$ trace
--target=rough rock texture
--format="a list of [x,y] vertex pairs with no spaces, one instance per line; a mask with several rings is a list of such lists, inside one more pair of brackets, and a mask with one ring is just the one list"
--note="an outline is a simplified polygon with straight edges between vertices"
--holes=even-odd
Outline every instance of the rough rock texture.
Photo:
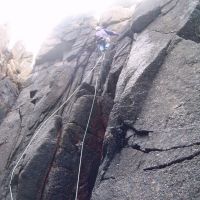
[[32,58],[32,54],[27,52],[21,42],[16,43],[14,47],[13,48],[9,50],[8,48],[9,42],[9,38],[8,27],[5,25],[1,25],[0,28],[0,36],[1,40],[0,45],[0,123],[1,123],[3,119],[11,108],[15,102],[17,98],[22,85],[25,80],[26,80],[32,69],[31,68]]
[[146,200],[150,199],[154,200],[167,199],[200,199],[199,186],[199,157],[200,153],[199,144],[199,97],[200,79],[199,74],[200,58],[199,53],[200,45],[198,44],[199,38],[196,32],[200,25],[199,20],[200,12],[198,8],[199,1],[170,1],[161,10],[157,3],[153,10],[159,9],[161,13],[139,36],[132,47],[127,65],[122,69],[116,89],[115,102],[109,118],[106,136],[104,143],[107,153],[103,163],[100,168],[98,177],[92,197],[93,200],[114,199],[126,200],[129,199]]
[[[66,101],[79,85],[81,85],[80,90],[76,94],[57,114],[62,121],[59,128],[53,127],[51,119],[44,127],[35,139],[16,171],[12,185],[13,186],[14,198],[22,200],[25,199],[74,199],[80,151],[80,146],[92,103],[94,92],[94,84],[99,73],[105,74],[109,69],[114,52],[108,53],[105,58],[102,64],[102,59],[92,74],[84,81],[85,78],[96,63],[100,55],[96,48],[94,26],[94,19],[87,17],[79,17],[81,18],[69,19],[56,28],[54,32],[43,47],[36,61],[36,64],[30,77],[27,81],[17,100],[16,104],[1,125],[1,130],[0,139],[7,142],[0,146],[4,152],[0,159],[0,164],[1,174],[7,175],[2,178],[2,184],[1,199],[10,199],[8,191],[8,176],[16,161],[35,132],[40,126],[62,103]],[[108,117],[114,100],[106,94],[101,96],[103,89],[103,81],[106,77],[101,75],[98,82],[98,94],[95,103],[84,150],[83,162],[81,174],[79,198],[88,199],[91,194],[102,155],[102,146],[104,135],[107,125]]]
[[[84,149],[78,196],[78,200],[127,200],[196,199],[200,199],[199,172],[200,139],[199,134],[199,118],[200,62],[199,50],[200,4],[199,0],[160,0],[152,1],[146,0],[137,6],[132,16],[128,18],[110,21],[110,27],[119,27],[120,36],[113,39],[112,44],[106,54],[89,77],[85,80],[89,72],[93,68],[100,56],[95,43],[95,32],[94,27],[96,23],[93,18],[84,16],[67,19],[57,27],[42,47],[31,75],[25,84],[12,110],[3,121],[0,127],[0,141],[4,141],[0,147],[3,153],[0,157],[0,181],[1,185],[0,200],[10,200],[8,187],[11,171],[31,138],[54,111],[68,99],[80,85],[78,92],[43,127],[30,146],[15,171],[12,186],[14,198],[18,200],[71,200],[75,199],[75,193],[81,144],[93,98],[95,81],[98,77],[97,97],[94,106]],[[137,39],[133,36],[137,33]]]

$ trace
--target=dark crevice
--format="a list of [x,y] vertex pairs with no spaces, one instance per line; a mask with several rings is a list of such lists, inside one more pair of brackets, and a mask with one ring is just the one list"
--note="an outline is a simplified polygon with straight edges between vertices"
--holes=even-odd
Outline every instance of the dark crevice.
[[116,127],[119,128],[117,127],[122,128],[123,131],[125,131],[125,134],[129,129],[134,131],[135,134],[142,137],[149,136],[149,133],[155,132],[151,130],[147,130],[141,129],[139,130],[137,129],[133,126],[134,122],[130,120],[123,120],[119,117],[118,121],[122,121],[120,123],[122,124]]
[[31,103],[35,105],[40,99],[38,98],[34,98],[36,99],[31,100]]
[[102,178],[102,180],[100,181],[112,180],[110,179],[115,180],[116,178],[112,176],[110,177],[106,177]]
[[138,150],[144,153],[157,152],[163,152],[173,150],[182,148],[186,148],[195,146],[199,146],[200,144],[200,142],[195,142],[197,143],[193,143],[188,145],[182,145],[176,146],[169,148],[164,149],[156,148],[143,148],[138,144],[134,144],[128,145],[125,147],[130,147],[136,150]]
[[39,90],[34,90],[30,91],[30,98],[33,98],[37,92]]
[[191,160],[197,156],[198,156],[200,155],[200,151],[197,152],[189,156],[183,157],[175,160],[168,163],[163,164],[155,166],[150,167],[143,169],[144,171],[157,170],[165,168],[175,164],[178,164],[188,160]]
[[20,121],[20,125],[21,127],[22,119],[23,115],[22,115],[20,107],[19,106],[18,112],[19,112]]
[[[128,130],[133,130],[136,135],[140,137],[147,137],[150,135],[148,134],[154,131],[144,130],[137,130],[132,124],[134,123],[128,120],[122,120],[121,117],[118,117],[118,126],[112,127],[109,128],[111,133],[112,137],[108,138],[104,141],[103,150],[103,162],[101,168],[102,168],[100,180],[101,182],[104,178],[104,176],[111,162],[115,155],[116,154],[121,152],[121,150],[127,146],[128,140],[133,136],[129,136],[128,138],[126,138],[126,134]],[[140,149],[138,146],[138,150]],[[136,145],[135,148],[137,148]]]
[[149,132],[150,133],[154,132],[150,130],[138,130],[133,127],[134,132],[135,130],[136,135],[140,136],[141,137],[149,136]]

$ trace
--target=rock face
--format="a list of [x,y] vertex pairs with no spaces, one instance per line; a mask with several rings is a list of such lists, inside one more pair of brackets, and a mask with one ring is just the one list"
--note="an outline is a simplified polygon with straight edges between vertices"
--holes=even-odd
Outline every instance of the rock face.
[[[93,18],[84,16],[67,19],[57,27],[44,44],[37,58],[32,74],[25,84],[14,106],[0,125],[0,148],[3,152],[0,156],[0,180],[1,186],[0,199],[9,200],[10,196],[8,187],[12,170],[28,144],[31,144],[17,166],[11,183],[14,199],[21,200],[73,200],[75,196],[81,144],[89,115],[95,91],[95,82],[98,81],[97,94],[84,146],[78,196],[78,200],[121,200],[134,199],[138,200],[185,199],[199,199],[199,157],[200,153],[199,118],[200,98],[198,92],[200,88],[200,43],[199,33],[200,27],[200,0],[160,0],[152,1],[146,0],[137,6],[132,16],[119,21],[115,18],[107,27],[120,27],[120,36],[113,39],[112,43],[102,60],[95,43],[95,22]],[[34,135],[34,141],[29,142]],[[96,68],[89,74],[96,64]]]
[[[137,40],[132,46],[127,64],[122,70],[117,85],[113,108],[110,115],[107,129],[105,142],[107,151],[104,161],[100,168],[99,173],[93,194],[91,199],[96,200],[135,199],[139,200],[182,199],[200,199],[199,186],[199,157],[200,153],[199,142],[199,96],[198,91],[200,86],[199,67],[199,38],[195,32],[200,26],[199,22],[200,10],[198,10],[199,1],[171,1],[162,8],[158,5],[146,12],[146,16],[158,10],[159,16],[138,36]],[[133,24],[139,24],[142,22],[135,23],[133,18]],[[144,13],[141,16],[145,17]]]
[[31,72],[32,54],[27,52],[21,42],[16,43],[16,44],[10,51],[8,48],[9,42],[9,38],[8,27],[5,25],[1,25],[0,28],[0,37],[2,38],[0,44],[0,123],[1,123],[3,119],[11,108],[15,102],[18,96],[21,86]]

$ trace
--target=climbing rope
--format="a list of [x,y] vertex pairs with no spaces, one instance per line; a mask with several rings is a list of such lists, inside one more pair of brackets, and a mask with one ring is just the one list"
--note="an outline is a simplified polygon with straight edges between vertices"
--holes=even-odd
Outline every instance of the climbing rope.
[[[77,200],[79,187],[80,177],[81,168],[82,162],[83,152],[84,148],[85,140],[87,133],[91,117],[94,105],[94,104],[96,97],[97,89],[98,77],[97,75],[95,86],[95,91],[93,99],[91,108],[89,116],[86,127],[86,130],[85,128],[83,139],[81,143],[81,151],[79,163],[78,174],[76,189],[76,191],[75,200]],[[105,53],[104,55],[103,53],[103,61],[104,59]]]
[[86,127],[84,134],[83,139],[81,143],[81,153],[79,162],[78,175],[77,183],[76,188],[76,193],[75,200],[77,200],[79,185],[80,178],[80,174],[82,162],[83,152],[85,140],[87,133],[87,132],[89,125],[93,109],[96,96],[97,84],[97,78],[96,80],[95,87],[95,91],[92,104],[89,116]]
[[[33,141],[40,131],[53,116],[69,101],[76,92],[80,89],[81,85],[77,87],[74,92],[70,95],[66,101],[61,104],[59,108],[54,111],[44,122],[36,132],[33,136],[23,152],[18,160],[15,165],[11,173],[11,175],[9,183],[9,188],[11,199],[11,200],[15,200],[13,199],[12,186],[12,182],[14,174],[15,171],[23,157],[27,151],[29,147]],[[87,79],[97,66],[102,58],[104,59],[104,55],[106,54],[102,54],[98,60],[95,65],[90,71],[87,76],[86,76],[82,82],[83,82]],[[96,79],[95,90],[95,95],[93,96],[96,96],[97,81]],[[93,100],[93,104],[95,99],[95,97]],[[91,115],[91,113],[89,117],[90,119]],[[89,125],[89,120],[88,119],[88,123]],[[92,104],[92,108],[93,110],[93,106]],[[88,125],[87,125],[86,130],[88,126]]]
[[[84,134],[83,139],[81,143],[82,144],[81,147],[81,153],[79,162],[78,175],[77,183],[76,187],[76,191],[75,200],[77,200],[79,187],[80,177],[81,168],[82,162],[83,152],[84,148],[85,140],[87,133],[91,117],[94,105],[94,104],[96,97],[97,89],[98,77],[97,75],[95,86],[95,91],[92,104],[89,116],[86,127]],[[105,53],[104,55],[103,53],[103,61],[104,59]]]

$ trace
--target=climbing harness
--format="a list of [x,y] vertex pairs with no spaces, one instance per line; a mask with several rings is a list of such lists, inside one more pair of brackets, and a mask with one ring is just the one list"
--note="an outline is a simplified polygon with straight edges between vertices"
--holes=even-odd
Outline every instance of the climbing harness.
[[[81,85],[77,87],[74,92],[70,95],[66,101],[61,104],[59,108],[54,111],[44,122],[36,132],[33,136],[23,152],[18,160],[15,165],[11,173],[11,175],[9,183],[9,188],[11,199],[11,200],[15,200],[13,199],[12,186],[12,182],[14,174],[14,173],[20,162],[24,156],[28,149],[31,144],[40,131],[46,124],[59,110],[63,108],[63,106],[73,97],[76,92],[80,89]],[[95,88],[95,92],[94,96],[90,113],[86,128],[83,139],[81,150],[81,154],[79,168],[78,178],[77,187],[77,191],[78,189],[79,180],[81,165],[82,155],[83,151],[83,147],[89,124],[93,108],[95,99],[96,97],[97,84],[97,80],[96,78]],[[82,82],[86,81],[86,80],[94,70],[97,66],[102,58],[104,59],[104,55],[106,55],[103,53],[98,60],[95,65],[84,79]],[[77,194],[76,196],[76,200],[77,200]],[[78,191],[75,192],[78,193]]]

